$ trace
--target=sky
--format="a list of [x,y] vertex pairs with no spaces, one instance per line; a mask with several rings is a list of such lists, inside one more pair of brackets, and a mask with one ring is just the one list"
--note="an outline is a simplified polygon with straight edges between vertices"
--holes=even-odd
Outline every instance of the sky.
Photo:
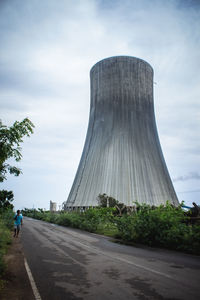
[[163,154],[179,200],[190,206],[194,201],[200,205],[200,71],[200,1],[196,0],[95,0],[26,0],[0,0],[0,118],[5,125],[10,126],[17,120],[21,121],[27,116],[35,125],[34,134],[29,138],[25,137],[22,146],[22,160],[14,164],[22,169],[23,174],[18,177],[9,175],[1,185],[1,189],[13,190],[15,198],[14,203],[15,209],[30,208],[42,208],[49,209],[50,200],[57,203],[58,209],[67,198],[77,170],[84,144],[89,118],[90,96],[90,85],[89,72],[93,65],[100,60],[112,56],[125,55],[138,57],[150,63],[154,70],[154,101],[156,121]]

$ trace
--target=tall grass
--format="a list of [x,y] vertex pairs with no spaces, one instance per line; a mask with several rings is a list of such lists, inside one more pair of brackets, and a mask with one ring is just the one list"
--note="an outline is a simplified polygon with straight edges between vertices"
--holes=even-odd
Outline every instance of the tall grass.
[[[7,251],[8,247],[11,243],[11,230],[13,227],[13,220],[14,214],[12,210],[8,209],[4,211],[1,211],[0,214],[0,276],[2,275],[5,270],[5,264],[3,258]],[[1,283],[0,285],[1,287]]]

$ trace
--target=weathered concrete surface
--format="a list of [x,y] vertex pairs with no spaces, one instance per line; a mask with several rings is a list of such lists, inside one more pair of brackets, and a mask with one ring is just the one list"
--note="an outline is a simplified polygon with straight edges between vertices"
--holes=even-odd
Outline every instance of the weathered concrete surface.
[[154,114],[153,93],[153,69],[148,63],[140,59],[133,57],[120,56],[106,59],[99,62],[91,68],[91,100],[89,124],[84,149],[75,179],[67,201],[64,206],[66,208],[69,206],[93,206],[97,205],[97,196],[104,193],[115,198],[129,206],[132,206],[134,201],[141,203],[147,203],[151,205],[160,205],[168,200],[177,205],[178,201],[165,163],[158,137]]
[[80,299],[89,300],[125,300],[179,300],[194,300],[199,299],[200,289],[199,281],[200,271],[200,261],[199,257],[176,252],[152,248],[134,247],[117,244],[112,242],[107,238],[97,235],[59,226],[36,220],[24,218],[24,224],[21,239],[23,244],[24,252],[34,278],[42,300],[61,300],[65,299],[70,300]]

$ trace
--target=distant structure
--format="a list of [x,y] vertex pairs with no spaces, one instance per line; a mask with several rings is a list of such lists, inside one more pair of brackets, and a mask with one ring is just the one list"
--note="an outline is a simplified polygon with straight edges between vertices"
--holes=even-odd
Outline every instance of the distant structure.
[[51,212],[55,212],[57,209],[57,203],[55,202],[50,201],[50,210]]
[[63,209],[72,209],[76,207],[98,206],[97,195],[105,193],[111,196],[129,206],[133,206],[135,201],[157,206],[164,203],[168,200],[175,205],[179,203],[170,178],[162,152],[157,131],[154,112],[153,93],[153,69],[148,63],[138,58],[126,56],[120,56],[104,59],[93,66],[90,72],[91,84],[91,98],[89,124],[84,148],[78,169],[69,195],[67,201],[63,203]]

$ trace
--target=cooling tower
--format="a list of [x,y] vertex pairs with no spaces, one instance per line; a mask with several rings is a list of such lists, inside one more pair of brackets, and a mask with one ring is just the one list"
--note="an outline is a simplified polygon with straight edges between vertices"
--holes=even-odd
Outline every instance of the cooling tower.
[[178,200],[173,187],[162,152],[157,131],[154,112],[153,93],[153,69],[148,63],[138,58],[126,56],[118,56],[105,59],[99,62],[93,66],[90,72],[91,86],[91,97],[89,123],[85,144],[79,166],[69,195],[67,200],[63,205],[64,209],[71,207],[78,207],[97,206],[97,196],[104,193],[129,206],[133,206],[135,201],[152,205],[156,205],[165,204],[168,199],[173,205],[178,205]]

